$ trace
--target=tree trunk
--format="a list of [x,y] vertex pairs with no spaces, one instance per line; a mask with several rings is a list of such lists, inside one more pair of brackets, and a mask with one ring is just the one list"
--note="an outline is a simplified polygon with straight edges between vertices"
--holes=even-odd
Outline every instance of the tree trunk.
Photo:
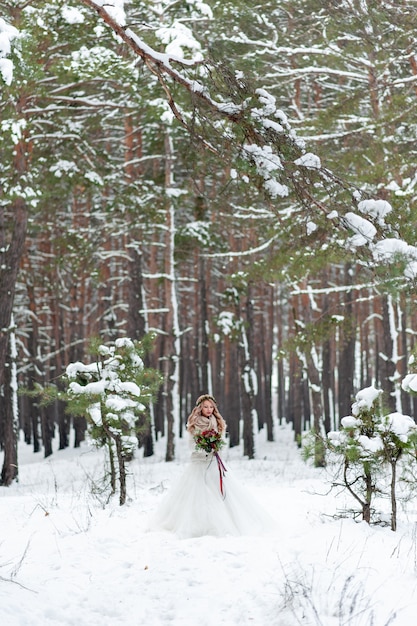
[[55,415],[55,420],[58,424],[59,438],[59,450],[63,450],[69,446],[70,428],[70,420],[69,416],[65,413],[65,405],[61,400],[57,400],[52,407]]
[[208,310],[207,292],[206,273],[206,264],[204,258],[200,257],[199,260],[199,276],[200,298],[200,318],[199,322],[200,328],[200,339],[199,343],[200,353],[200,371],[201,389],[202,393],[210,393],[211,391],[209,384],[209,357],[208,334],[207,330],[209,321]]
[[122,443],[120,434],[113,437],[114,439],[118,463],[119,483],[120,492],[119,495],[119,502],[120,506],[124,505],[126,501],[127,492],[126,485],[126,465],[123,450]]
[[289,377],[291,382],[289,387],[288,398],[288,420],[293,424],[294,436],[298,446],[301,446],[301,435],[305,427],[304,414],[303,389],[302,366],[296,354],[292,353],[290,356],[290,360]]
[[390,488],[391,495],[391,529],[396,532],[397,529],[397,512],[396,489],[396,471],[397,463],[398,459],[391,459],[391,490]]
[[[322,348],[322,375],[323,397],[324,423],[324,430],[326,434],[335,427],[332,418],[334,415],[334,407],[332,401],[333,396],[332,392],[334,379],[331,363],[331,344],[330,337],[326,336],[323,341]],[[324,297],[323,310],[323,317],[329,316],[329,299],[327,293]],[[323,278],[326,282],[329,280],[326,273]]]
[[239,391],[239,361],[237,344],[230,339],[228,335],[223,337],[223,356],[224,360],[223,367],[224,391],[221,401],[221,405],[226,412],[225,418],[228,425],[229,441],[230,448],[239,445],[240,441],[240,421],[242,413],[241,398]]
[[246,302],[246,316],[247,330],[242,326],[242,359],[241,374],[243,383],[242,388],[243,431],[243,441],[244,447],[243,454],[250,459],[254,458],[255,454],[254,429],[256,416],[255,403],[255,397],[257,392],[255,379],[256,375],[254,368],[252,333],[254,329],[253,309],[253,305],[251,297],[252,290],[249,284]]
[[85,432],[87,428],[87,423],[85,418],[81,416],[77,416],[73,418],[73,425],[75,436],[74,443],[74,447],[76,448],[80,447],[81,442],[85,440]]
[[128,307],[127,330],[127,336],[134,340],[141,340],[146,333],[145,319],[143,313],[144,306],[143,299],[142,253],[135,247],[129,248],[129,269],[130,283],[128,293]]
[[[407,328],[408,320],[406,308],[406,298],[404,294],[401,294],[400,299],[400,332],[401,358],[399,359],[398,366],[401,380],[406,376],[408,369],[408,362],[409,356],[407,338],[408,331]],[[415,415],[413,409],[410,394],[405,391],[401,388],[401,412],[414,418],[415,420]]]
[[13,369],[11,359],[6,364],[4,371],[4,384],[2,392],[0,396],[0,411],[4,417],[3,424],[3,441],[4,457],[2,470],[0,484],[4,486],[9,486],[18,476],[18,457],[17,452],[18,430],[17,416],[14,413],[13,408],[14,404],[13,399]]
[[[23,198],[18,197],[11,204],[9,210],[13,215],[13,229],[8,245],[2,245],[0,251],[0,388],[5,390],[3,396],[4,400],[0,415],[0,420],[3,424],[4,442],[4,448],[7,453],[4,458],[4,463],[2,473],[4,477],[4,484],[9,484],[13,473],[17,474],[17,468],[12,468],[13,463],[17,463],[16,438],[14,431],[12,407],[7,404],[11,402],[11,393],[5,389],[10,381],[10,373],[7,369],[10,352],[10,335],[16,283],[25,243],[27,233],[28,217],[28,207]],[[15,169],[18,176],[23,176],[27,171],[27,147],[25,139],[21,139],[15,146]],[[2,244],[8,240],[3,230],[0,234],[0,240]],[[0,219],[0,229],[4,223],[3,219]]]
[[379,358],[380,383],[384,393],[384,399],[389,410],[393,411],[397,410],[396,404],[395,383],[396,363],[395,365],[394,351],[396,352],[397,331],[395,324],[393,305],[391,296],[382,296],[382,322],[381,351]]
[[365,477],[365,483],[366,499],[363,505],[363,520],[369,524],[371,520],[371,505],[372,497],[374,492],[371,473],[369,469],[365,463],[364,469]]
[[[179,430],[179,364],[181,347],[178,314],[176,272],[174,256],[175,252],[175,210],[172,198],[168,197],[168,204],[166,214],[165,263],[165,307],[167,311],[165,322],[166,350],[164,354],[165,359],[164,378],[165,404],[167,424],[167,443],[165,461],[173,461],[175,457],[175,437]],[[166,189],[172,189],[175,185],[173,174],[173,149],[171,136],[168,128],[165,135],[165,153],[166,157],[165,168],[165,183]]]
[[323,438],[325,434],[323,431],[323,412],[322,393],[320,373],[312,355],[308,349],[305,354],[306,359],[310,393],[311,397],[313,414],[313,421],[312,428],[314,432],[315,442],[314,463],[315,467],[323,467],[325,463],[324,447]]
[[[344,307],[344,319],[343,330],[341,333],[341,348],[339,352],[338,372],[339,374],[338,391],[339,403],[338,401],[339,415],[339,420],[345,416],[350,415],[354,392],[354,384],[353,384],[355,364],[356,326],[356,320],[353,313],[353,298],[351,289],[345,292]],[[351,266],[347,264],[344,271],[344,282],[348,285],[352,285],[352,277]]]
[[53,416],[53,407],[50,405],[45,407],[39,406],[39,410],[40,414],[41,422],[42,440],[44,448],[44,457],[46,458],[53,454],[52,441],[54,437],[54,428],[55,428]]
[[258,429],[266,427],[267,441],[274,441],[274,435],[272,409],[272,375],[274,359],[274,312],[273,291],[266,285],[261,291],[261,298],[265,305],[265,309],[262,308],[256,315],[256,326],[253,331],[253,335],[256,341],[253,341],[254,361],[254,368],[256,372],[258,383],[258,392],[255,398],[255,403],[256,413],[258,417]]

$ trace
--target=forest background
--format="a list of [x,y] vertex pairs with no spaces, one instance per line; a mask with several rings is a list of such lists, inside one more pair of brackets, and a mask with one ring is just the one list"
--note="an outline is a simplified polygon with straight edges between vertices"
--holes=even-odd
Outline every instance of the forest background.
[[[227,421],[231,447],[243,440],[245,456],[254,457],[254,433],[265,426],[268,440],[274,440],[273,417],[293,423],[295,436],[310,428],[325,432],[338,427],[358,390],[371,384],[383,389],[385,406],[417,418],[417,404],[400,387],[416,342],[415,279],[417,81],[416,2],[371,0],[230,2],[190,0],[114,2],[113,20],[123,25],[118,35],[97,16],[91,1],[0,0],[1,101],[0,282],[0,445],[5,449],[20,428],[27,443],[49,455],[56,435],[61,449],[69,446],[71,426],[75,428],[75,445],[84,439],[85,420],[66,414],[63,401],[43,407],[34,396],[17,395],[17,390],[52,383],[58,385],[68,363],[86,360],[93,337],[105,343],[124,336],[139,340],[151,333],[155,341],[145,363],[163,373],[163,382],[142,426],[138,444],[151,456],[155,437],[167,435],[167,461],[175,457],[175,436],[180,436],[197,395],[207,391],[214,394]],[[375,255],[368,229],[371,222],[375,233],[406,246],[390,255]],[[378,202],[363,231],[352,218],[352,208],[370,197]],[[138,55],[123,39],[129,28],[159,56]],[[167,70],[166,55],[176,59],[179,75],[199,86],[191,89],[161,72]],[[255,125],[263,122],[262,151],[271,155],[270,162],[255,160]],[[2,482],[7,485],[13,478],[3,467]],[[245,120],[239,115],[245,106],[251,112]],[[216,95],[215,115],[208,94]],[[281,157],[271,167],[275,148]]]

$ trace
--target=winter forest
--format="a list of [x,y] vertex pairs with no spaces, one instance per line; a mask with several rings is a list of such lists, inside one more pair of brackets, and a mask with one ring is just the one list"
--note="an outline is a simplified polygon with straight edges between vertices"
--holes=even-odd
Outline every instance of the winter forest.
[[[5,452],[1,483],[8,486],[18,475],[16,441],[19,430],[32,450],[50,456],[54,439],[61,450],[84,440],[87,424],[81,410],[68,410],[63,377],[71,364],[92,362],[91,346],[128,338],[145,346],[141,358],[154,379],[136,424],[140,455],[152,456],[155,443],[164,436],[166,461],[173,461],[189,413],[199,393],[212,392],[226,416],[230,448],[243,443],[243,456],[256,457],[256,432],[264,428],[269,442],[278,438],[273,419],[292,425],[295,439],[307,430],[322,435],[338,428],[359,390],[373,385],[382,392],[385,410],[417,418],[417,404],[401,383],[412,370],[417,328],[416,297],[417,257],[417,177],[416,164],[417,95],[416,0],[265,0],[261,2],[200,0],[110,0],[0,0],[0,179],[0,448]],[[38,391],[54,388],[56,396],[47,403]]]

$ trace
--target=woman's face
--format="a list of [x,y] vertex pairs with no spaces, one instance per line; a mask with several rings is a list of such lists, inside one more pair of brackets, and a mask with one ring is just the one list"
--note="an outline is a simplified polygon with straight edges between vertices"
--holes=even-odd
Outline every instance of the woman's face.
[[214,405],[211,401],[207,400],[204,400],[201,406],[201,414],[205,417],[210,417],[213,413],[214,409]]

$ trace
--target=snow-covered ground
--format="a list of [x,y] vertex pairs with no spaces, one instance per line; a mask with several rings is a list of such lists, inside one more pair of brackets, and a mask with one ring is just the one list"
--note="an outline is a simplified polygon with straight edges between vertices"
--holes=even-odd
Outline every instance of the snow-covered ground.
[[158,442],[156,455],[149,459],[138,458],[130,464],[129,502],[119,508],[116,497],[107,504],[100,483],[103,471],[103,452],[87,447],[57,451],[46,460],[21,443],[19,484],[0,489],[0,625],[5,626],[215,626],[219,625],[260,626],[387,626],[410,626],[417,621],[417,503],[411,502],[399,512],[398,532],[334,515],[354,503],[329,493],[327,472],[309,467],[300,458],[291,430],[285,426],[276,429],[277,443],[266,443],[261,432],[257,448],[257,460],[244,460],[239,449],[229,450],[225,455],[230,470],[276,519],[276,534],[271,537],[239,537],[179,539],[169,533],[145,531],[148,519],[171,484],[181,473],[190,453],[185,443],[178,442],[178,461],[170,464],[163,463],[164,441]]

